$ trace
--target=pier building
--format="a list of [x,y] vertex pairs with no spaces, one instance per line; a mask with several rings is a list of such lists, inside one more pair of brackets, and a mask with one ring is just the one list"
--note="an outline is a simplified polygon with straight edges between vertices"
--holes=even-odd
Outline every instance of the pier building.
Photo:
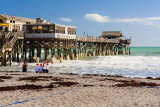
[[[20,62],[26,60],[29,62],[37,62],[37,63],[43,60],[51,61],[53,64],[55,59],[59,59],[61,64],[64,60],[78,60],[78,58],[103,55],[104,56],[109,55],[113,55],[124,54],[129,55],[130,54],[130,50],[129,45],[131,43],[131,39],[123,39],[122,32],[118,31],[110,31],[102,32],[102,37],[94,37],[88,36],[83,37],[77,36],[76,31],[76,27],[72,26],[68,26],[56,24],[46,20],[43,20],[43,18],[32,19],[14,16],[1,14],[0,17],[0,25],[1,29],[0,38],[0,61],[1,65],[11,64],[13,62]],[[125,54],[123,51],[123,49],[125,49]]]
[[118,47],[119,46],[118,54],[123,54],[123,47],[125,48],[125,52],[126,56],[128,54],[130,54],[130,50],[129,45],[131,41],[131,37],[130,39],[124,39],[124,40],[121,38],[125,36],[123,36],[121,31],[105,31],[103,32],[102,33],[102,37],[106,39],[118,39],[120,43],[119,43]]
[[58,38],[75,39],[76,37],[76,27],[70,26],[61,25],[52,23],[39,23],[37,24],[28,24],[24,25],[25,38]]
[[33,19],[21,17],[9,15],[0,14],[0,31],[19,31],[17,32],[22,31],[23,31],[23,25],[26,24],[35,24],[36,23],[36,19]]
[[120,31],[104,31],[102,34],[103,39],[104,38],[111,39],[120,39],[122,36],[122,32]]

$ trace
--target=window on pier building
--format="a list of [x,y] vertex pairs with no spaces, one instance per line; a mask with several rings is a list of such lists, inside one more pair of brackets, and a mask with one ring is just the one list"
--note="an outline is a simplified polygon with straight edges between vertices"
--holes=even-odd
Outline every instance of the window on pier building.
[[53,26],[49,26],[49,33],[55,33],[54,27],[55,28],[54,26]]
[[68,28],[68,34],[72,35],[76,35],[76,28]]
[[65,33],[65,27],[57,26],[55,27],[56,33],[66,34]]
[[49,27],[47,26],[42,26],[42,33],[49,33]]
[[32,26],[26,26],[27,28],[27,33],[33,33]]
[[31,24],[31,22],[26,22],[26,24]]
[[37,33],[42,33],[42,26],[38,26]]
[[38,33],[37,28],[37,26],[32,26],[32,32],[30,33]]
[[11,20],[10,23],[14,23],[16,22]]

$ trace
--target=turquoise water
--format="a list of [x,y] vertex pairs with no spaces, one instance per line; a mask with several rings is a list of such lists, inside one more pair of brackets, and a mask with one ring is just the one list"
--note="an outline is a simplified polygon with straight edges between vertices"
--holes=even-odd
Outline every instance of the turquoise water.
[[134,56],[160,56],[160,47],[133,47],[129,48],[131,49],[131,55]]
[[105,56],[101,56],[81,58],[80,60],[74,60],[64,61],[64,63],[58,64],[60,63],[56,63],[52,65],[51,64],[50,72],[57,73],[69,73],[88,74],[107,74],[114,75],[116,74],[129,77],[160,77],[160,47],[132,47],[130,48],[131,52],[131,55],[121,55]]
[[[145,57],[150,56],[155,56],[159,57],[160,55],[160,47],[130,47],[131,54],[129,55],[132,56],[147,56]],[[86,58],[80,58],[80,60],[93,60],[99,57],[88,57]],[[44,53],[44,49],[42,47],[42,59],[45,59]],[[57,57],[57,49],[55,49],[55,54]],[[51,50],[49,50],[49,55],[51,55]],[[35,52],[35,58],[37,55],[35,50]],[[126,56],[124,55],[118,55],[121,56]],[[124,50],[123,53],[126,51],[123,49]],[[63,49],[62,52],[63,54]],[[29,55],[29,50],[28,53]]]

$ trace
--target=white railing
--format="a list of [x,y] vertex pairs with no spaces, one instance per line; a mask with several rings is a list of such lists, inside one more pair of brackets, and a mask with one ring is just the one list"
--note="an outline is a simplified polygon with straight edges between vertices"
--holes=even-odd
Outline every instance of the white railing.
[[[101,37],[100,38],[90,37],[92,36],[84,37],[79,37],[75,35],[71,35],[65,34],[55,33],[51,35],[48,36],[45,32],[45,34],[41,33],[43,34],[39,35],[37,34],[36,38],[54,38],[59,39],[73,40],[77,41],[92,42],[99,42],[114,43],[120,43],[120,39],[119,38],[117,39],[109,39]],[[34,36],[31,36],[31,38],[35,38]]]
[[55,38],[64,39],[75,39],[76,37],[76,35],[71,35],[59,34],[55,34]]

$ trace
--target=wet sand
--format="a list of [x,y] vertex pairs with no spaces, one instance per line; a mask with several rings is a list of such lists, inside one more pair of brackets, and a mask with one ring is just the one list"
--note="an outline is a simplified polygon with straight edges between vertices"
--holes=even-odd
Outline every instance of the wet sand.
[[[17,71],[0,71],[0,106],[11,104],[11,107],[127,107],[136,107],[140,106],[155,107],[160,107],[160,78],[155,78],[147,77],[146,79],[138,78],[134,78],[124,77],[116,75],[115,76],[105,75],[92,75],[88,74],[84,75],[70,74],[54,74],[32,73],[25,73]],[[19,102],[23,100],[25,102]],[[12,104],[18,102],[18,104]]]

